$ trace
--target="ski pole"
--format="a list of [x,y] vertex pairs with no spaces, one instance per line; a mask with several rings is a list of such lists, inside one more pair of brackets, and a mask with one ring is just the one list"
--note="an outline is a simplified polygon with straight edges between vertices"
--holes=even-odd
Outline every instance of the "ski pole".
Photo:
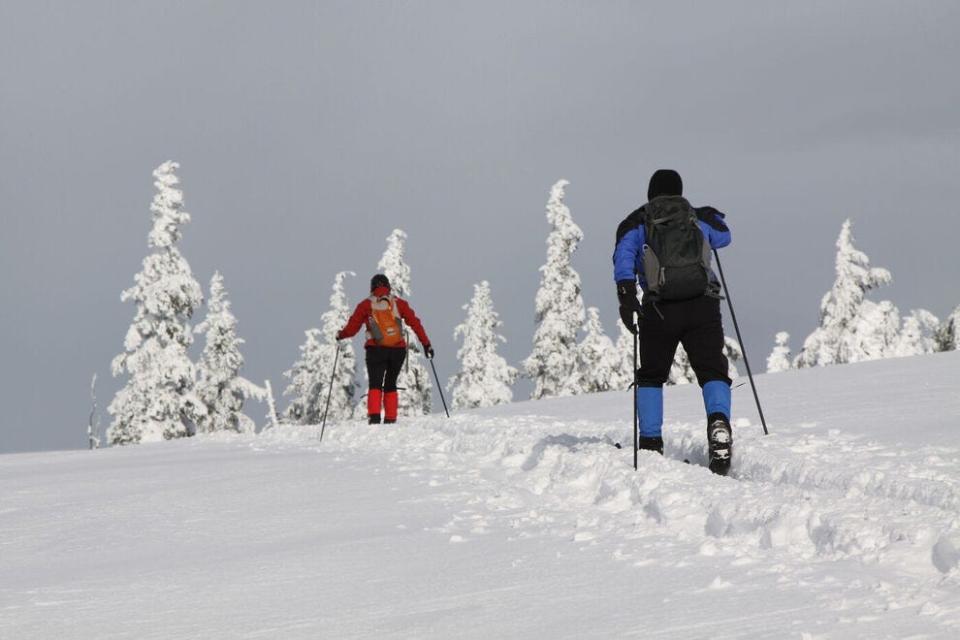
[[719,274],[723,285],[732,319],[743,356],[753,394],[756,404],[763,429],[765,435],[769,435],[769,433],[761,406],[744,345],[732,303],[730,292],[725,279],[718,252],[715,247],[713,251],[717,264]]
[[638,471],[638,411],[637,384],[638,358],[638,344],[639,324],[636,320],[636,312],[633,317],[634,318],[633,345],[633,375],[634,379],[632,387],[633,399],[633,407],[634,411],[633,415],[634,463],[634,469]]
[[446,417],[449,418],[450,416],[443,394],[442,389],[434,363],[432,357],[428,358],[437,384],[437,388],[445,411]]
[[339,354],[340,341],[337,341],[333,369],[331,373],[330,381],[325,409],[322,419],[322,426],[319,440],[321,443],[324,434],[330,402],[332,395],[332,390]]

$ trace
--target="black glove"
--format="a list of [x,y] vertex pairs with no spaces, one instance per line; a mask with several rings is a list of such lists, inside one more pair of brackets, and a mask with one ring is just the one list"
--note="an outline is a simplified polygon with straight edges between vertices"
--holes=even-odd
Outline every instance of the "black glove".
[[[617,296],[620,303],[619,311],[622,322],[631,333],[635,333],[636,329],[636,324],[643,315],[641,303],[637,297],[637,293],[636,282],[632,280],[624,280],[617,283]],[[636,319],[633,317],[636,313]]]
[[336,335],[336,340],[339,341],[343,339],[344,339],[342,335],[342,331],[338,331]]
[[429,359],[433,359],[434,357],[434,350],[430,344],[426,344],[428,345],[424,345],[424,352],[425,356]]

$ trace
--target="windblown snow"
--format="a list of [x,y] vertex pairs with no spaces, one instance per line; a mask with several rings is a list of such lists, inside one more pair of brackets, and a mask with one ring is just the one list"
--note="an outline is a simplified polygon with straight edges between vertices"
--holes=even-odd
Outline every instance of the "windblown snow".
[[630,441],[631,399],[627,392],[601,393],[413,419],[392,427],[343,422],[328,425],[322,444],[314,426],[281,427],[259,434],[226,434],[91,452],[0,456],[0,637],[5,638],[950,638],[960,637],[960,352],[777,373],[757,378],[772,435],[764,437],[746,384],[735,389],[735,457],[730,477],[717,477],[705,468],[705,424],[694,384],[666,390],[665,457],[641,452],[639,471],[634,473],[629,443],[620,451],[611,444]]

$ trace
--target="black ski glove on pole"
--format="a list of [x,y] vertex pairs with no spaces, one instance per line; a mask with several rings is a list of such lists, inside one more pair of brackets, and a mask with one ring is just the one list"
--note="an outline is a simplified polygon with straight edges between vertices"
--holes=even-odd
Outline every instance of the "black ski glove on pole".
[[430,344],[426,344],[428,345],[424,345],[424,352],[425,356],[429,359],[433,359],[434,355],[434,350]]
[[[631,280],[624,280],[617,283],[617,296],[620,304],[619,311],[622,322],[631,333],[635,332],[637,328],[635,324],[642,316],[642,307],[637,295],[637,291],[636,282]],[[636,313],[636,319],[633,317]]]

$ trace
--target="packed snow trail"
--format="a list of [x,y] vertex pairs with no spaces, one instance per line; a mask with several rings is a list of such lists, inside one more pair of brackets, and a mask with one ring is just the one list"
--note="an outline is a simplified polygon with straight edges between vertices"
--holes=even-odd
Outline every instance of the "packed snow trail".
[[252,437],[229,437],[98,452],[0,457],[0,571],[0,637],[41,637],[58,635],[98,637],[445,637],[844,638],[957,637],[960,629],[960,439],[956,434],[960,397],[955,388],[960,354],[939,355],[777,374],[757,378],[773,435],[762,437],[745,387],[735,393],[735,462],[727,479],[706,470],[705,426],[695,386],[671,388],[666,395],[665,457],[641,452],[639,473],[632,470],[632,452],[611,447],[613,441],[629,441],[630,394],[614,393],[516,404],[443,418],[436,415],[387,428],[351,422],[329,424],[322,445],[313,427],[288,427]]

